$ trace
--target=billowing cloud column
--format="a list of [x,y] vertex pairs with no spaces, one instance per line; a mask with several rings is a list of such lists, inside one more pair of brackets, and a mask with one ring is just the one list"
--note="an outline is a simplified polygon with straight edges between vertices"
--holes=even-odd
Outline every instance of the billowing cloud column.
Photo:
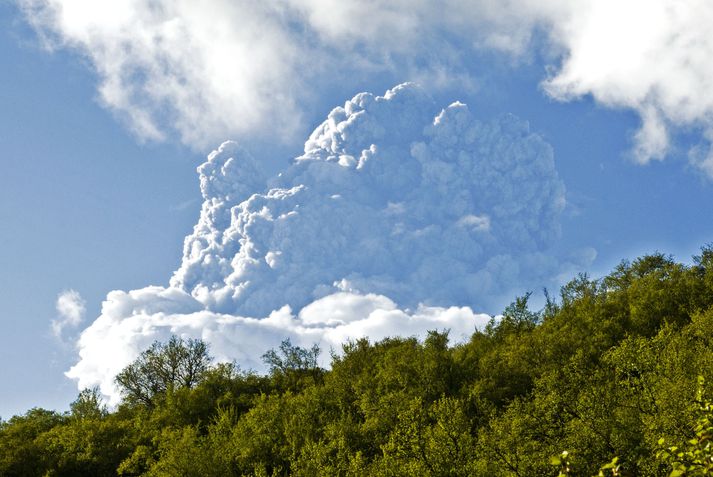
[[183,261],[168,286],[108,294],[100,317],[80,336],[80,361],[67,373],[82,386],[100,383],[104,392],[117,398],[112,383],[113,376],[151,342],[174,333],[206,339],[219,359],[235,359],[244,366],[259,368],[262,353],[288,337],[298,344],[338,348],[347,338],[424,335],[429,329],[450,329],[454,339],[464,339],[490,319],[471,310],[498,304],[517,284],[523,286],[548,284],[564,265],[550,250],[559,233],[559,216],[565,204],[563,184],[557,176],[551,148],[522,121],[508,114],[488,123],[475,120],[466,105],[455,103],[440,111],[424,91],[409,83],[388,91],[382,98],[364,92],[332,111],[306,142],[304,153],[276,177],[264,178],[257,161],[235,143],[226,142],[198,168],[204,201],[198,223],[185,241]]
[[[262,316],[285,304],[298,308],[321,296],[343,289],[386,294],[401,304],[413,307],[420,302],[486,306],[491,295],[522,279],[549,274],[552,266],[539,253],[558,236],[560,212],[564,206],[564,188],[555,171],[552,150],[538,135],[530,133],[527,124],[510,115],[485,124],[473,119],[467,106],[456,102],[439,113],[428,96],[417,86],[404,84],[379,97],[364,93],[332,111],[306,142],[305,151],[285,172],[261,184],[255,160],[231,142],[223,145],[199,170],[205,200],[200,221],[186,241],[182,265],[170,283],[188,292],[211,310]],[[238,184],[250,184],[253,194]]]

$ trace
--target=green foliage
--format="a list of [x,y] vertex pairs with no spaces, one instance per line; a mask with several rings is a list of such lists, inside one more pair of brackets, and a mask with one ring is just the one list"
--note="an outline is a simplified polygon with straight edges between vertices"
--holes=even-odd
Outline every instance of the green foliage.
[[[695,435],[679,445],[666,446],[666,439],[662,437],[657,442],[659,449],[656,453],[654,466],[661,470],[665,469],[666,475],[670,477],[693,477],[713,475],[713,404],[705,398],[704,376],[699,376],[694,410],[696,419],[693,429]],[[559,455],[550,458],[550,464],[558,468],[558,477],[567,477],[572,475],[571,455],[568,451],[564,451]],[[610,462],[601,466],[598,473],[595,477],[620,476],[623,468],[619,461],[619,457],[614,457]]]
[[[243,371],[231,363],[212,364],[204,342],[174,338],[165,343],[155,343],[116,377],[125,400],[109,413],[96,389],[83,390],[65,415],[35,408],[0,424],[0,476],[124,475],[129,476],[286,476],[472,476],[631,476],[708,475],[712,472],[711,449],[713,411],[698,377],[713,381],[713,247],[708,245],[689,267],[658,253],[620,264],[609,275],[597,280],[580,274],[562,288],[557,299],[545,292],[546,307],[539,311],[529,308],[530,293],[518,298],[483,330],[475,331],[468,342],[451,346],[447,331],[431,331],[423,342],[412,338],[389,338],[373,343],[364,338],[344,344],[341,354],[333,354],[330,371],[318,367],[319,347],[301,348],[287,340],[263,356],[270,373],[265,376]],[[697,388],[701,392],[695,407],[688,405]]]
[[286,339],[281,344],[278,351],[271,349],[261,357],[268,367],[276,387],[295,391],[314,384],[322,378],[323,371],[316,363],[321,350],[316,344],[307,349],[292,345],[290,340]]
[[46,453],[41,439],[44,434],[66,421],[65,417],[54,412],[37,408],[33,408],[24,415],[12,417],[9,421],[3,422],[0,428],[0,475],[9,477],[16,476],[38,476],[44,474],[44,470],[48,465]]
[[82,390],[75,401],[70,404],[70,414],[73,418],[81,420],[92,419],[99,419],[106,416],[109,413],[106,406],[103,402],[98,387],[95,387]]
[[662,448],[657,453],[657,459],[669,465],[672,470],[668,477],[688,476],[688,477],[713,475],[713,403],[704,397],[704,387],[705,379],[701,376],[698,381],[698,387],[696,403],[696,421],[694,429],[695,435],[681,444],[667,447],[665,438],[659,439],[658,444]]
[[166,343],[154,342],[150,348],[143,352],[137,359],[118,374],[116,380],[128,402],[144,404],[149,407],[155,405],[156,398],[168,392],[182,387],[191,388],[200,382],[207,370],[211,359],[208,354],[206,343],[200,340],[189,339],[185,340],[174,336]]

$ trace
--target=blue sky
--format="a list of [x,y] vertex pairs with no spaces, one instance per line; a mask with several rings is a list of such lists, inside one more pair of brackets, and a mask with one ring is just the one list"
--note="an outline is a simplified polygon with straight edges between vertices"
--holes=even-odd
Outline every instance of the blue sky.
[[0,49],[4,72],[0,77],[4,93],[0,97],[0,146],[2,161],[0,215],[3,224],[0,230],[2,277],[2,333],[5,344],[2,348],[2,418],[32,406],[62,407],[72,400],[77,387],[62,374],[73,357],[72,347],[59,343],[51,333],[48,322],[56,316],[55,301],[60,292],[71,287],[83,292],[89,312],[96,314],[108,289],[140,287],[148,283],[162,283],[179,262],[182,243],[180,237],[190,231],[200,204],[195,176],[196,154],[174,144],[140,145],[95,101],[94,79],[78,57],[59,52],[53,56],[39,49],[34,36],[21,21],[16,9],[4,3],[0,9],[1,24]]
[[[1,352],[0,416],[6,418],[36,405],[63,410],[76,395],[78,385],[63,374],[78,361],[78,349],[100,349],[112,335],[89,334],[99,341],[77,345],[78,334],[102,314],[101,304],[111,290],[140,290],[152,284],[167,288],[174,270],[192,270],[183,254],[183,240],[198,222],[202,200],[195,168],[225,139],[236,139],[270,176],[287,167],[291,158],[301,154],[304,141],[332,109],[362,90],[379,95],[403,81],[418,80],[440,109],[457,100],[467,103],[474,118],[487,122],[506,112],[517,116],[554,150],[556,177],[565,185],[566,206],[556,216],[562,236],[542,253],[552,256],[563,271],[602,274],[622,259],[659,249],[685,261],[713,236],[713,225],[707,205],[713,196],[713,179],[690,158],[705,155],[711,115],[706,91],[680,93],[672,86],[686,79],[685,75],[666,77],[667,58],[679,58],[683,52],[660,42],[661,72],[647,78],[647,64],[630,73],[652,83],[651,94],[634,91],[616,72],[623,60],[612,57],[610,76],[590,73],[580,36],[551,47],[550,31],[583,24],[575,12],[545,12],[552,17],[538,26],[528,1],[521,18],[492,19],[492,23],[473,23],[484,32],[474,39],[461,32],[462,25],[444,20],[421,36],[397,30],[389,40],[404,43],[392,50],[373,44],[348,26],[374,14],[388,22],[391,14],[377,1],[374,12],[323,10],[330,2],[310,2],[312,12],[296,12],[289,26],[268,22],[269,14],[251,9],[242,17],[221,1],[215,4],[227,20],[214,27],[220,40],[213,48],[201,47],[202,23],[186,24],[166,41],[188,35],[199,46],[186,57],[167,56],[174,66],[155,72],[150,62],[166,60],[165,51],[143,56],[128,47],[127,57],[113,62],[113,40],[112,20],[93,20],[91,7],[71,19],[71,6],[82,2],[34,1],[22,5],[49,11],[64,3],[69,16],[62,21],[33,16],[34,28],[16,3],[0,2],[0,159],[3,167],[0,176],[0,324],[4,345]],[[57,298],[65,290],[76,290],[86,302],[82,324],[55,337],[50,322],[58,319]],[[632,159],[646,108],[653,108],[667,133],[667,147],[648,136],[649,157]],[[380,294],[368,307],[403,305],[397,296],[365,279],[361,292]],[[548,92],[543,84],[555,69],[571,80],[567,94]],[[528,274],[529,285],[514,282],[497,292],[524,292],[523,286],[552,286],[552,279]],[[407,18],[412,7],[417,23],[428,17],[428,8],[418,1],[414,7],[394,6],[395,18]],[[227,313],[220,303],[203,300],[195,289],[186,289],[209,313]],[[497,313],[505,303],[499,294],[475,312]],[[152,83],[169,84],[174,75],[180,80],[158,93],[141,87]],[[303,41],[286,53],[279,50],[282,41],[294,37]],[[713,79],[705,69],[690,72],[708,87]],[[681,27],[657,20],[648,25],[655,31]],[[581,61],[567,72],[561,51]],[[265,31],[245,39],[231,32],[242,29]],[[565,257],[597,253],[564,267]],[[56,48],[48,51],[37,32],[48,35]],[[315,303],[332,305],[344,296],[335,294]],[[689,41],[692,56],[709,45]],[[595,54],[597,72],[606,71],[607,62]],[[134,21],[146,12],[137,6],[126,21]],[[529,27],[533,36],[523,41],[517,33]],[[156,27],[148,17],[139,29]],[[220,355],[225,344],[216,338],[215,347]],[[176,7],[176,19],[191,10]],[[639,51],[625,43],[622,54]],[[432,54],[434,46],[443,47],[441,56]],[[384,332],[399,332],[398,328],[384,326]],[[103,382],[92,375],[83,382]],[[201,22],[218,22],[209,14]],[[119,86],[109,80],[117,73]]]

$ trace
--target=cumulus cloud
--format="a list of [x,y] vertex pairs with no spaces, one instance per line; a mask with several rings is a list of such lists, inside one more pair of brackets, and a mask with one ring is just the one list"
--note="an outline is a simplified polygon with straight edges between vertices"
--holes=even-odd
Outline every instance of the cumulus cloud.
[[265,2],[214,0],[198,3],[187,0],[117,0],[108,5],[86,0],[20,0],[30,21],[50,44],[79,49],[90,59],[100,79],[99,94],[104,103],[122,116],[141,137],[157,139],[176,131],[184,142],[202,147],[227,137],[266,136],[288,139],[300,130],[300,119],[318,93],[339,83],[351,89],[374,73],[389,73],[399,81],[413,79],[433,85],[454,84],[461,88],[476,84],[479,65],[471,60],[475,50],[490,49],[518,58],[539,48],[548,59],[550,76],[542,80],[545,91],[563,102],[589,95],[607,107],[632,109],[641,116],[642,126],[634,136],[633,157],[641,163],[662,159],[670,149],[671,136],[680,126],[703,131],[701,149],[690,161],[695,166],[710,172],[709,138],[713,135],[712,52],[713,4],[704,0],[605,0],[594,2],[586,0],[448,0],[442,3],[423,0],[372,1],[340,0],[274,0]]
[[[188,294],[177,289],[150,287],[145,289],[128,292],[112,291],[104,303],[101,316],[82,335],[79,341],[80,360],[66,375],[76,380],[80,388],[98,385],[113,405],[118,402],[119,395],[113,381],[114,376],[155,340],[166,340],[172,335],[202,339],[211,344],[211,352],[216,359],[223,361],[236,360],[244,369],[265,370],[260,358],[266,350],[278,347],[282,339],[289,338],[294,344],[309,347],[316,343],[324,350],[341,350],[341,345],[350,339],[365,337],[375,340],[390,336],[415,336],[423,338],[427,330],[449,330],[454,342],[461,342],[470,337],[477,327],[482,328],[490,318],[487,314],[477,314],[467,307],[434,307],[420,306],[414,310],[402,310],[387,297],[371,294],[337,293],[315,301],[295,315],[287,305],[259,319],[209,311]],[[321,366],[328,366],[329,352],[321,355]]]
[[405,83],[380,96],[363,92],[332,111],[305,143],[304,152],[279,174],[268,178],[261,170],[259,161],[234,142],[225,142],[198,169],[203,203],[199,220],[185,241],[182,263],[167,286],[109,293],[100,317],[83,332],[79,341],[80,361],[67,373],[83,387],[97,384],[116,400],[112,377],[152,342],[175,334],[206,339],[218,359],[234,359],[246,368],[262,369],[258,357],[287,337],[299,345],[339,349],[344,340],[367,336],[374,340],[393,335],[422,336],[430,329],[450,329],[454,340],[466,338],[490,316],[472,311],[502,305],[503,298],[512,299],[513,284],[540,286],[554,282],[566,268],[582,261],[559,257],[553,251],[559,232],[559,217],[564,205],[564,187],[556,172],[551,147],[521,120],[509,115],[485,122],[476,120],[465,104],[454,103],[441,110],[420,87]]
[[61,339],[66,328],[74,328],[82,323],[86,311],[85,307],[86,303],[78,292],[72,289],[61,292],[58,296],[56,302],[56,309],[58,316],[51,321],[51,328],[53,333],[56,337]]
[[[565,15],[549,18],[554,39],[565,48],[562,64],[545,83],[545,89],[555,97],[564,100],[590,95],[605,106],[633,109],[639,113],[643,125],[635,136],[634,158],[641,163],[663,159],[669,149],[671,130],[681,126],[700,128],[709,139],[713,128],[713,97],[710,86],[713,81],[713,66],[709,60],[713,50],[713,37],[709,34],[713,23],[713,3],[699,0],[678,1],[674,0],[635,1],[619,2],[608,0],[595,2],[578,2],[578,8]],[[701,168],[707,170],[704,160]]]

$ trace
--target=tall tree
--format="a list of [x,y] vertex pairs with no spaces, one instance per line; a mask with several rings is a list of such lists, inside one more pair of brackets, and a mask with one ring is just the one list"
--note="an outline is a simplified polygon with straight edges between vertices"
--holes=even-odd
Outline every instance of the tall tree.
[[168,391],[183,387],[192,388],[201,381],[210,367],[211,359],[208,353],[208,345],[201,340],[193,339],[184,340],[173,335],[167,343],[154,342],[150,348],[143,352],[135,361],[125,368],[117,375],[116,380],[128,402],[139,403],[152,407],[156,396],[164,394]]

